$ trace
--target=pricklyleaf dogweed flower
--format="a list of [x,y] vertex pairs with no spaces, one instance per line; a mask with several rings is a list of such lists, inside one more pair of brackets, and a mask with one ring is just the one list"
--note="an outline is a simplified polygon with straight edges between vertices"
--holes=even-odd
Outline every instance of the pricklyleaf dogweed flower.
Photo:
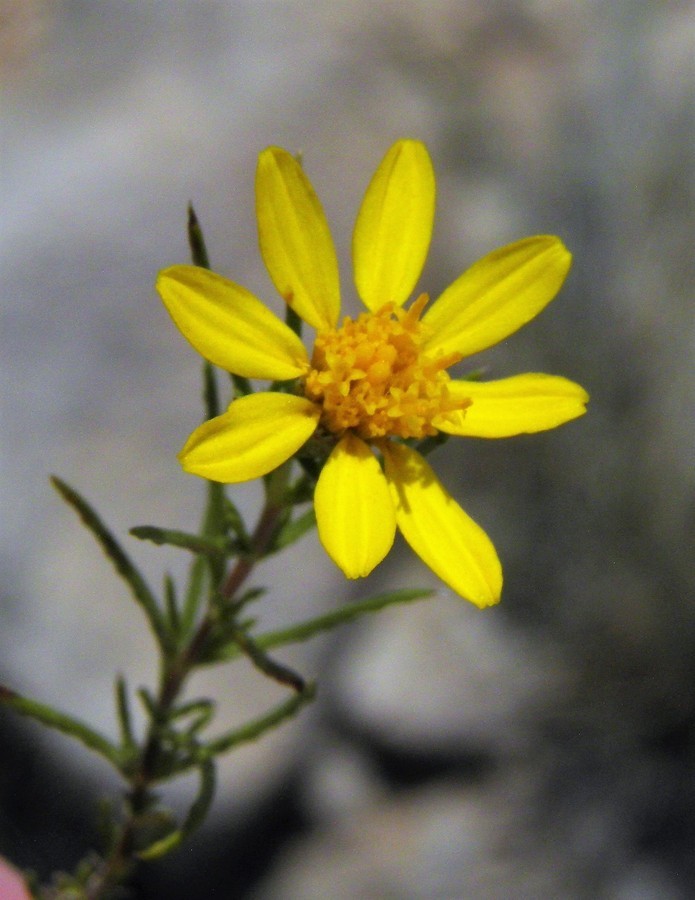
[[496,438],[551,429],[583,414],[588,397],[582,387],[562,377],[532,373],[485,382],[454,379],[447,370],[455,363],[506,338],[538,314],[557,294],[569,269],[571,256],[557,237],[533,236],[492,252],[467,270],[431,304],[423,293],[405,308],[422,270],[432,234],[435,200],[435,179],[428,151],[418,140],[398,140],[377,168],[360,208],[353,237],[355,283],[366,312],[340,320],[340,294],[337,259],[322,207],[299,163],[284,150],[271,146],[260,154],[256,180],[256,206],[261,254],[275,287],[294,312],[317,332],[310,353],[295,332],[246,289],[203,268],[176,265],[160,273],[156,287],[179,330],[207,360],[239,376],[286,383],[287,390],[260,391],[233,400],[226,412],[204,423],[189,437],[179,457],[184,470],[214,481],[233,483],[263,476],[298,454],[318,435],[332,447],[318,476],[314,498],[319,537],[329,556],[350,579],[367,575],[388,553],[398,528],[414,551],[454,591],[482,608],[498,601],[503,583],[500,562],[489,538],[449,495],[413,443],[436,434]]

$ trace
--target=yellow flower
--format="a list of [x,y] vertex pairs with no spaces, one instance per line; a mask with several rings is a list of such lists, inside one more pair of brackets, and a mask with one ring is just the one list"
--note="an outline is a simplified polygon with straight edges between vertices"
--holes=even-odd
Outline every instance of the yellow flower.
[[295,332],[246,289],[210,271],[191,266],[173,266],[160,273],[156,286],[177,327],[207,360],[242,377],[293,382],[293,392],[263,391],[234,400],[225,413],[197,427],[178,456],[185,470],[219,482],[241,482],[264,475],[288,460],[316,433],[331,438],[334,446],[317,479],[315,505],[320,540],[330,557],[350,579],[367,575],[390,551],[397,527],[420,558],[453,590],[482,608],[499,601],[502,583],[501,565],[489,537],[449,496],[424,458],[405,441],[439,433],[494,438],[551,429],[583,414],[588,396],[580,386],[559,376],[524,374],[487,382],[453,380],[446,370],[462,358],[498,343],[537,315],[558,292],[570,267],[571,255],[556,236],[529,237],[489,254],[461,275],[425,312],[428,296],[419,296],[406,312],[403,307],[421,273],[431,239],[435,201],[435,179],[428,151],[418,140],[398,140],[377,168],[360,208],[353,236],[355,283],[366,312],[339,325],[340,297],[337,258],[322,207],[299,163],[284,150],[271,146],[260,154],[256,179],[256,203],[260,248],[267,269],[280,295],[317,334],[311,357]]

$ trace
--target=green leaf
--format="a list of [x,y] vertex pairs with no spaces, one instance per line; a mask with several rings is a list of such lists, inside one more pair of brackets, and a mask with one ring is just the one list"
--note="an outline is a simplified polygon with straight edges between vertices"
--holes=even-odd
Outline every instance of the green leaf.
[[13,709],[20,714],[33,719],[48,727],[68,735],[78,740],[85,746],[99,754],[120,771],[121,765],[121,754],[118,748],[104,736],[79,720],[57,710],[50,706],[21,695],[5,686],[0,685],[0,703]]
[[235,600],[234,601],[231,607],[235,617],[240,612],[242,608],[267,593],[268,588],[263,586],[256,586],[248,589]]
[[[217,590],[224,576],[227,553],[204,555],[197,555],[190,566],[186,593],[180,618],[180,633],[184,638],[190,635],[199,617],[200,610],[206,594],[212,596]],[[216,548],[224,547],[229,551],[228,536],[230,517],[237,517],[240,531],[245,533],[242,520],[232,501],[226,496],[223,485],[212,481],[207,481],[207,502],[201,525],[201,534],[195,540]]]
[[106,797],[101,797],[97,799],[97,808],[95,828],[99,844],[103,848],[108,852],[115,847],[119,834],[118,824],[119,820],[119,813],[115,810],[113,799]]
[[273,548],[276,552],[290,545],[298,540],[316,525],[316,518],[313,504],[308,510],[296,518],[283,525],[274,541]]
[[147,687],[140,687],[137,691],[137,695],[141,702],[149,718],[153,721],[159,721],[160,718],[159,707],[158,703],[152,692]]
[[216,769],[213,759],[208,758],[203,760],[199,767],[200,781],[200,789],[198,795],[191,807],[182,827],[183,835],[188,836],[202,824],[208,812],[214,797],[216,782]]
[[214,368],[211,363],[205,361],[203,364],[203,397],[207,420],[213,418],[221,413],[217,381]]
[[251,539],[245,524],[237,507],[229,497],[225,496],[224,501],[223,516],[224,532],[235,534],[244,551],[250,549]]
[[[346,604],[324,615],[296,624],[285,629],[254,636],[254,644],[263,651],[281,646],[305,641],[320,633],[355,620],[364,614],[377,612],[393,604],[411,602],[432,596],[434,591],[430,589],[402,589],[378,595],[369,599]],[[214,658],[206,659],[205,663],[226,661],[239,657],[240,649],[235,641],[231,641],[217,650]]]
[[209,269],[210,267],[209,259],[203,233],[193,206],[189,202],[188,211],[187,232],[192,261],[194,265],[204,268]]
[[248,634],[240,629],[235,629],[233,638],[241,650],[263,674],[282,684],[292,688],[300,693],[304,691],[305,685],[304,679],[287,666],[279,663],[268,656]]
[[214,761],[210,758],[206,758],[197,765],[200,776],[200,784],[199,791],[181,827],[168,834],[137,854],[140,859],[148,861],[160,858],[180,846],[183,840],[201,825],[205,819],[212,803],[216,784],[216,772]]
[[177,823],[175,815],[169,808],[159,806],[151,806],[145,811],[139,813],[133,822],[132,839],[132,855],[142,859],[152,859],[160,857],[180,844],[179,831],[176,827]]
[[165,573],[164,579],[163,590],[166,614],[170,631],[175,635],[179,636],[181,633],[181,623],[177,596],[176,585],[172,577],[169,573]]
[[315,695],[315,687],[313,683],[307,683],[302,691],[291,695],[288,699],[261,716],[241,727],[224,733],[203,746],[198,753],[198,758],[202,761],[226,752],[241,744],[256,740],[263,734],[297,714],[301,708],[314,699]]
[[170,720],[172,721],[191,716],[191,721],[184,726],[186,733],[189,737],[194,737],[197,733],[208,725],[214,716],[215,709],[215,705],[213,701],[206,699],[201,699],[185,703],[173,710],[170,715]]
[[208,571],[205,558],[198,555],[193,561],[189,570],[188,582],[185,600],[181,614],[181,633],[184,637],[190,634],[196,622]]
[[402,589],[378,595],[369,599],[346,604],[328,613],[282,630],[264,634],[255,638],[256,643],[262,650],[304,641],[323,631],[329,630],[355,620],[364,614],[377,612],[393,604],[412,602],[432,596],[434,592],[432,589]]
[[[201,530],[201,535],[214,542],[219,541],[227,542],[227,520],[226,516],[228,505],[224,485],[213,481],[207,481],[207,502]],[[215,591],[224,576],[225,568],[225,555],[207,556],[210,579],[210,590]]]
[[138,858],[144,861],[152,861],[162,857],[180,846],[184,836],[181,830],[177,829],[167,835],[163,838],[156,841],[146,848],[136,853]]
[[165,545],[177,547],[198,554],[216,558],[225,555],[226,549],[226,543],[223,539],[208,537],[204,535],[197,535],[173,529],[167,529],[154,526],[143,525],[133,527],[128,531],[131,535],[141,540],[148,540],[160,546]]
[[135,741],[132,728],[132,720],[127,691],[127,685],[124,677],[119,674],[115,683],[116,707],[120,731],[122,748],[125,752],[135,747]]
[[142,608],[157,639],[160,646],[165,651],[171,649],[173,642],[166,626],[166,622],[155,597],[143,577],[93,508],[77,492],[56,476],[52,476],[50,481],[66,502],[74,508],[87,528],[92,532],[118,573],[127,583],[135,600]]

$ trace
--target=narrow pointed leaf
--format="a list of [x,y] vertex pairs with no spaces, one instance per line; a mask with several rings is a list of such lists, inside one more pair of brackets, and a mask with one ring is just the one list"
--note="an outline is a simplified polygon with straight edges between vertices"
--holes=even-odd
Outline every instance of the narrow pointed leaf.
[[116,768],[120,768],[121,762],[121,755],[119,749],[109,740],[81,721],[57,710],[50,706],[21,695],[5,686],[0,685],[0,705],[4,705],[13,709],[20,714],[31,718],[45,726],[74,738],[103,757]]
[[188,213],[187,231],[190,251],[193,264],[206,269],[210,268],[209,258],[204,238],[203,232],[193,206],[189,202]]
[[141,540],[146,540],[160,546],[167,545],[185,549],[193,553],[214,557],[224,556],[226,549],[226,543],[222,538],[215,539],[200,535],[196,535],[172,529],[144,525],[132,527],[128,533]]
[[241,650],[262,673],[279,683],[290,687],[300,693],[304,692],[305,684],[304,679],[288,667],[269,657],[248,633],[241,629],[234,629],[233,638]]
[[164,596],[166,615],[170,631],[176,636],[180,636],[181,632],[181,621],[177,595],[176,584],[170,574],[166,573],[164,577],[164,588],[163,592]]
[[132,721],[126,683],[125,678],[120,674],[116,680],[115,687],[116,705],[121,737],[121,743],[124,748],[131,748],[135,746],[135,741],[132,728]]
[[184,637],[190,634],[198,618],[199,612],[203,602],[205,589],[209,579],[209,568],[204,557],[196,556],[189,569],[186,593],[181,614],[180,634]]
[[241,744],[254,741],[267,732],[283,723],[298,713],[305,705],[313,700],[315,696],[315,686],[311,683],[307,683],[302,691],[294,693],[285,701],[277,705],[267,713],[238,728],[233,729],[219,736],[208,743],[197,753],[199,759],[204,760],[228,752]]
[[207,758],[197,765],[200,777],[200,784],[199,791],[181,827],[171,832],[137,854],[140,859],[150,861],[160,858],[180,846],[184,839],[199,827],[205,819],[209,811],[214,797],[216,782],[216,772],[214,763],[211,758]]
[[292,544],[298,540],[316,525],[316,514],[313,506],[301,515],[290,521],[282,527],[274,543],[273,550],[278,551]]
[[[380,594],[366,600],[348,603],[323,615],[296,624],[281,630],[263,633],[254,637],[255,644],[265,650],[291,644],[304,642],[319,634],[356,620],[365,614],[377,612],[391,605],[411,602],[431,597],[435,592],[431,589],[402,589]],[[239,647],[233,642],[218,651],[215,659],[209,662],[219,662],[237,658],[240,654]]]
[[176,829],[168,834],[163,838],[156,841],[144,849],[137,852],[137,857],[144,861],[153,861],[166,855],[180,846],[183,840],[184,836],[181,829]]
[[153,593],[148,586],[144,578],[92,507],[77,492],[56,476],[52,476],[50,481],[66,502],[76,510],[85,525],[95,537],[119,574],[128,585],[134,598],[142,608],[158,641],[163,648],[171,647],[171,641],[162,612]]
[[204,360],[203,367],[203,396],[206,418],[212,418],[220,413],[220,408],[219,395],[215,370],[212,364]]
[[211,806],[214,797],[216,784],[216,769],[213,759],[205,759],[198,767],[200,778],[200,786],[198,794],[188,813],[182,828],[184,836],[188,836],[203,823]]

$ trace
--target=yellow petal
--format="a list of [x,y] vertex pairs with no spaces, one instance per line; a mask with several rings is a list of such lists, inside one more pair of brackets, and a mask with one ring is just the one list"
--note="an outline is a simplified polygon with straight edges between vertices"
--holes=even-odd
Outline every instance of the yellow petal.
[[535,236],[519,241],[488,254],[460,276],[437,300],[425,314],[422,320],[434,331],[423,347],[427,352],[448,354],[454,352],[467,356],[498,343],[535,317],[557,294],[568,272],[571,262],[571,255],[558,238],[551,236]]
[[292,456],[312,435],[318,423],[320,411],[310,400],[288,394],[267,392],[248,395],[232,402],[227,412],[204,423],[192,433],[178,457],[184,470],[214,481],[233,483],[251,480],[272,471]]
[[379,463],[368,446],[360,439],[349,433],[336,445],[322,470],[317,483],[314,497],[319,537],[327,553],[348,578],[365,577],[386,556],[394,541],[396,526],[395,515],[389,489]]
[[458,594],[481,608],[499,602],[502,585],[502,569],[494,547],[484,531],[461,508],[445,490],[421,455],[404,445],[392,443],[384,443],[385,471],[395,505],[398,527],[411,547],[442,581]]
[[297,377],[305,371],[308,364],[307,353],[299,337],[259,300],[244,288],[208,270],[193,266],[177,265],[164,270],[158,276],[156,288],[178,328],[197,351],[212,363],[238,375],[254,378],[285,380]]
[[256,179],[256,208],[261,253],[270,276],[279,293],[303,320],[319,330],[332,329],[337,323],[340,307],[338,264],[328,225],[319,200],[298,162],[287,151],[271,146],[259,155]]
[[368,309],[375,311],[389,301],[401,306],[411,293],[422,271],[432,234],[435,203],[435,177],[427,149],[420,141],[402,140],[394,144],[383,159],[369,185],[358,215],[353,236],[353,256],[357,291]]
[[442,431],[453,435],[492,438],[500,438],[552,429],[584,414],[589,397],[586,391],[579,385],[563,377],[543,374],[528,373],[489,382],[453,381],[449,384],[449,390],[454,397],[472,399],[472,404],[461,412],[435,420],[433,424]]

